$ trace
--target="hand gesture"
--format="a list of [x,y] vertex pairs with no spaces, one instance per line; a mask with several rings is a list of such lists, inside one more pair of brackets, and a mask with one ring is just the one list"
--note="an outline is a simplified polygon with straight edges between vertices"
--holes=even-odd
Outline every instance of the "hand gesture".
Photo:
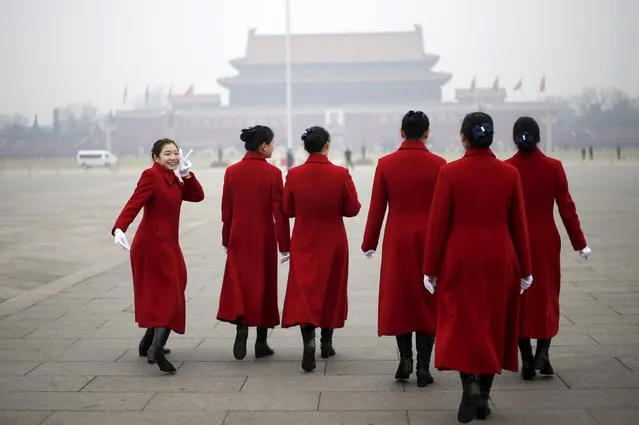
[[429,293],[434,294],[436,286],[437,281],[437,277],[428,276],[424,276],[423,283],[424,281],[424,286],[425,288]]
[[523,294],[524,291],[529,288],[533,281],[533,279],[532,275],[529,275],[528,277],[520,279],[520,294]]
[[122,249],[125,250],[130,250],[130,246],[126,237],[124,233],[121,229],[115,229],[114,234],[114,243]]
[[579,251],[579,255],[585,260],[588,261],[592,251],[591,250],[587,245],[586,247]]
[[179,173],[181,177],[186,177],[190,174],[190,170],[192,166],[191,162],[187,160],[188,156],[193,152],[193,149],[189,150],[189,151],[184,157],[182,149],[179,149],[180,160],[180,164],[178,170]]

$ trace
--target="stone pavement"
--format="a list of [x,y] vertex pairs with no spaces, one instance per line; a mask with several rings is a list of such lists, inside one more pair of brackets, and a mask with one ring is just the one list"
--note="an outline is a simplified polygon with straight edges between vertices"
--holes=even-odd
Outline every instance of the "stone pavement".
[[[255,362],[251,352],[243,362],[232,358],[233,326],[215,321],[224,257],[220,244],[219,206],[222,170],[201,170],[199,174],[208,196],[203,204],[184,204],[181,241],[189,269],[187,335],[170,337],[171,358],[179,369],[175,376],[164,376],[136,354],[141,332],[133,321],[131,279],[127,254],[114,247],[109,228],[135,185],[140,171],[47,174],[35,172],[30,175],[5,173],[0,180],[0,299],[0,338],[0,425],[153,424],[310,424],[378,425],[455,424],[461,386],[455,373],[434,372],[436,383],[426,388],[417,388],[414,379],[404,384],[393,382],[398,357],[393,338],[377,338],[376,320],[379,256],[369,262],[358,253],[368,205],[373,168],[357,168],[353,174],[364,206],[359,217],[348,221],[351,255],[349,320],[346,328],[335,333],[336,356],[328,361],[319,360],[316,372],[305,375],[300,369],[301,343],[298,329],[275,329],[270,336],[276,356]],[[634,424],[639,413],[639,272],[638,259],[639,166],[566,164],[573,194],[594,256],[589,263],[580,262],[564,237],[561,331],[550,352],[558,376],[524,383],[512,372],[497,377],[492,397],[494,413],[489,422],[497,424],[552,424],[615,425]],[[280,300],[284,293],[288,265],[280,266]]]

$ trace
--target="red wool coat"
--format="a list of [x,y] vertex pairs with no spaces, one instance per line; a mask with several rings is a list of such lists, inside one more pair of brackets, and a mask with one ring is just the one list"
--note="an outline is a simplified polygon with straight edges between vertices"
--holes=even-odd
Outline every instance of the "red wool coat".
[[347,291],[348,269],[348,243],[343,217],[355,217],[361,208],[353,181],[347,169],[332,164],[325,155],[314,154],[309,156],[305,163],[291,169],[288,173],[284,190],[283,207],[286,214],[295,219],[291,242],[291,256],[288,282],[283,310],[282,327],[313,325],[317,327],[332,329],[343,327],[346,319],[348,310]]
[[222,245],[227,248],[227,256],[217,316],[218,320],[234,323],[241,322],[250,326],[273,328],[280,323],[278,304],[278,243],[280,252],[290,252],[290,233],[289,220],[282,211],[282,199],[283,183],[281,170],[267,162],[265,156],[259,153],[248,152],[240,162],[227,168],[225,173],[221,207],[223,224],[222,235]]
[[522,300],[520,322],[520,337],[549,339],[557,335],[559,326],[560,262],[561,239],[554,218],[554,204],[557,203],[558,209],[574,250],[580,250],[586,247],[586,241],[582,232],[574,203],[571,197],[565,172],[560,161],[545,156],[539,149],[529,153],[519,152],[505,162],[518,168],[521,178],[525,201],[530,238],[532,265],[534,282],[529,289],[525,291]]
[[182,201],[199,202],[204,199],[204,192],[194,173],[181,183],[174,172],[155,163],[143,172],[132,195],[114,224],[112,234],[118,228],[125,232],[143,207],[144,213],[131,245],[130,255],[133,279],[135,318],[140,328],[167,327],[179,334],[185,334],[185,292],[187,281],[187,271],[183,255],[179,243],[179,229],[180,213]]
[[529,243],[523,195],[519,174],[515,168],[495,158],[491,150],[470,148],[460,160],[445,165],[441,168],[433,199],[426,240],[424,274],[437,277],[438,309],[435,366],[441,370],[451,369],[471,374],[489,374],[500,373],[502,369],[518,371],[518,327],[520,296],[520,279],[531,274]]
[[436,326],[437,303],[436,296],[426,291],[423,285],[423,266],[425,238],[433,193],[440,167],[447,161],[429,151],[422,141],[404,141],[397,152],[392,153],[380,159],[376,168],[369,211],[361,251],[376,250],[387,205],[389,211],[384,234],[381,263],[378,312],[378,335],[398,335],[411,332],[422,332],[434,335]]

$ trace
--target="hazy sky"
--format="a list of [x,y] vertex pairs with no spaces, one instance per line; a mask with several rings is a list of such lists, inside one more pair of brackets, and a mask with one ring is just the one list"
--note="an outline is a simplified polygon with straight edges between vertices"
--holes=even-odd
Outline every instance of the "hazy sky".
[[[176,94],[195,84],[196,93],[221,92],[216,78],[235,74],[228,59],[244,56],[248,28],[255,27],[258,33],[283,33],[285,28],[284,0],[0,0],[0,114],[19,112],[30,117],[36,112],[42,122],[49,122],[53,107],[90,100],[102,110],[121,108],[123,88],[127,84],[130,101],[143,95],[147,85],[172,85]],[[581,92],[586,86],[617,87],[639,96],[639,0],[291,0],[291,27],[293,33],[301,33],[413,30],[415,22],[423,26],[426,51],[440,55],[441,59],[435,69],[453,73],[453,79],[445,88],[445,99],[452,99],[455,87],[468,87],[475,73],[479,85],[490,86],[497,75],[503,86],[510,90],[523,75],[524,89],[523,94],[509,93],[511,99],[537,99],[540,78],[547,74],[547,95],[567,95]]]

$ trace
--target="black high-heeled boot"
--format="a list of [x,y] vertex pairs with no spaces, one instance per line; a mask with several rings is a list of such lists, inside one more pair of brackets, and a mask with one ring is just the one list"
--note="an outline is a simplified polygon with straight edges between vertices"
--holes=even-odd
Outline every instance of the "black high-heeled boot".
[[337,354],[335,351],[332,344],[332,339],[334,331],[333,329],[321,329],[321,338],[320,342],[321,342],[320,348],[321,358],[328,358]]
[[492,413],[489,405],[490,393],[494,379],[494,375],[492,374],[490,375],[478,375],[477,379],[480,391],[482,402],[480,406],[476,410],[476,420],[485,420]]
[[307,372],[313,371],[316,367],[315,350],[316,352],[315,336],[316,338],[315,328],[312,326],[304,328],[301,328],[303,343],[302,369]]
[[549,355],[549,350],[551,343],[551,339],[537,339],[537,346],[534,361],[534,369],[539,370],[540,375],[544,375],[549,376],[554,375],[554,370],[550,362]]
[[256,332],[257,332],[256,340],[255,345],[255,357],[259,358],[271,356],[274,354],[274,350],[272,350],[268,344],[267,340],[268,328],[258,327]]
[[163,350],[163,346],[166,342],[170,333],[170,329],[163,327],[154,327],[153,341],[148,350],[147,357],[147,362],[150,364],[155,364],[157,363],[161,371],[167,373],[175,373],[176,369],[166,358]]
[[530,338],[520,338],[518,342],[519,348],[521,355],[522,362],[521,375],[523,380],[530,381],[536,376],[534,365],[534,360]]
[[[142,338],[139,344],[139,357],[147,357],[148,350],[152,343],[153,339],[154,332],[154,328],[147,328],[145,334]],[[168,354],[172,351],[167,348],[163,348],[164,354]]]
[[434,380],[430,372],[430,364],[433,346],[435,340],[434,336],[423,333],[416,333],[416,338],[417,360],[416,365],[417,387],[423,387],[434,382]]
[[460,372],[460,376],[462,384],[463,393],[458,411],[458,421],[461,423],[468,423],[475,419],[476,417],[478,407],[482,406],[482,401],[481,394],[476,375],[467,374]]
[[413,371],[413,362],[412,339],[412,333],[405,333],[407,334],[396,335],[396,341],[400,356],[399,364],[395,376],[395,380],[408,380]]
[[247,353],[246,343],[247,343],[248,334],[249,330],[247,325],[240,323],[236,325],[236,335],[233,348],[233,353],[234,357],[238,360],[244,359]]

